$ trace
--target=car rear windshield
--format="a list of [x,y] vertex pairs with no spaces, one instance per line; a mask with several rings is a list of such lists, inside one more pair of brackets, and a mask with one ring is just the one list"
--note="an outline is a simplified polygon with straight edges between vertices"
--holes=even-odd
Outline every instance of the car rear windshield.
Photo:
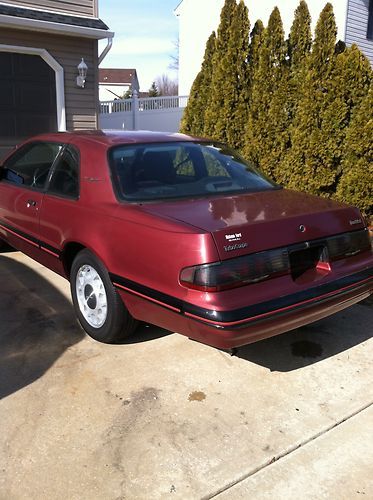
[[115,189],[118,197],[123,200],[134,201],[148,201],[172,198],[189,198],[219,194],[230,194],[262,191],[279,188],[278,186],[268,179],[254,167],[232,150],[221,144],[200,142],[174,142],[167,143],[123,145],[112,148],[109,153],[109,162]]

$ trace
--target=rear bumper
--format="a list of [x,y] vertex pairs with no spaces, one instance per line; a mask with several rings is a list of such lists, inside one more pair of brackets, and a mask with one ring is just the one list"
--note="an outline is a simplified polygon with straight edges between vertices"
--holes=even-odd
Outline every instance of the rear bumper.
[[113,280],[115,284],[124,295],[125,302],[131,313],[140,320],[146,321],[188,336],[201,342],[220,348],[231,348],[247,344],[291,330],[333,314],[369,296],[373,291],[373,267],[360,272],[296,293],[257,304],[234,310],[222,311],[207,309],[166,296],[157,292],[156,298],[149,296],[149,289],[140,292],[123,285],[118,284],[118,280]]
[[277,298],[269,301],[230,311],[213,311],[191,306],[189,303],[184,310],[186,315],[207,323],[219,328],[239,329],[251,324],[263,322],[269,317],[274,318],[291,312],[304,311],[310,308],[320,306],[327,305],[329,301],[339,300],[343,302],[345,298],[351,294],[355,294],[359,295],[373,289],[373,268],[365,271],[355,274],[293,294]]
[[343,294],[335,294],[305,303],[301,304],[297,304],[293,307],[282,310],[271,311],[261,316],[251,318],[239,325],[225,325],[217,329],[209,325],[206,329],[206,324],[199,328],[193,325],[193,329],[195,333],[196,337],[203,335],[204,339],[201,338],[197,339],[220,348],[228,348],[237,347],[277,335],[305,325],[329,316],[350,306],[366,298],[373,292],[372,283],[369,285],[366,283],[344,292]]

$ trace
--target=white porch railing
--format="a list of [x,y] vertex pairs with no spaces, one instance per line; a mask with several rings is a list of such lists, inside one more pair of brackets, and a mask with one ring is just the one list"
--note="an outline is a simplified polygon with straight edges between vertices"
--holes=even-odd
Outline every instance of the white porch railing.
[[188,101],[188,96],[166,96],[147,98],[138,98],[135,92],[134,98],[110,101],[102,101],[100,104],[99,127],[103,129],[144,130],[150,130],[176,132],[179,130],[181,118]]

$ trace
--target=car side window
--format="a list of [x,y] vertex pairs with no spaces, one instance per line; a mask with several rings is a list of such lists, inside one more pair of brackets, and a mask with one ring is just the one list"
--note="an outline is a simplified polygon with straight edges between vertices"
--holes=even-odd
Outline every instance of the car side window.
[[59,195],[70,198],[77,199],[79,196],[79,153],[73,146],[68,145],[58,159],[56,164],[53,170],[48,189],[48,193]]
[[52,143],[39,142],[26,145],[13,155],[4,165],[3,177],[6,181],[37,189],[44,190],[52,166],[63,146],[58,143]]

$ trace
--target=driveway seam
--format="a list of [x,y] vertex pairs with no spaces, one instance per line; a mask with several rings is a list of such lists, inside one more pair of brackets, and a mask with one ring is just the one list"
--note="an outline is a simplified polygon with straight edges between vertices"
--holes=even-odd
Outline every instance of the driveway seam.
[[202,497],[202,500],[210,500],[216,498],[221,494],[227,491],[233,487],[278,461],[282,459],[313,441],[326,434],[330,431],[347,421],[368,409],[369,407],[373,405],[373,400],[367,404],[340,420],[331,425],[305,440],[276,455],[262,464],[242,476],[238,479],[217,490],[217,491],[209,495]]

